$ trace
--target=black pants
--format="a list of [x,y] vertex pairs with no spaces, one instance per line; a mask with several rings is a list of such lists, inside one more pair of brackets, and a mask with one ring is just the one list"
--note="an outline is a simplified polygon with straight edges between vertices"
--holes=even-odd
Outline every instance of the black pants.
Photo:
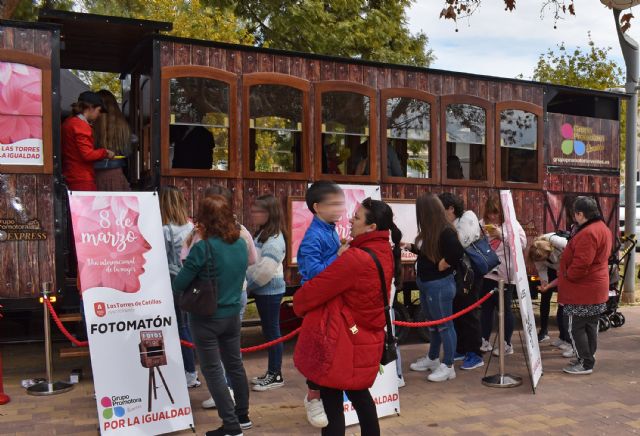
[[585,317],[570,315],[566,315],[567,324],[577,358],[583,365],[585,369],[593,369],[595,362],[595,355],[597,347],[598,327],[599,319],[599,315]]
[[[552,296],[555,289],[553,290],[549,290],[543,293],[540,293],[540,333],[549,334],[548,325],[550,313]],[[556,319],[559,331],[559,338],[564,341],[569,342],[571,341],[563,314],[563,306],[557,305]],[[557,278],[557,274],[556,270],[549,268],[548,271],[548,279],[550,283]]]
[[353,391],[344,391],[330,388],[320,387],[321,396],[326,414],[328,418],[328,426],[323,428],[321,434],[324,436],[339,436],[345,434],[345,423],[343,403],[343,391],[355,407],[359,422],[362,436],[380,436],[380,431],[376,408],[375,404],[368,389]]
[[[480,350],[482,343],[482,339],[481,326],[479,314],[479,310],[477,308],[454,320],[454,325],[457,336],[457,347],[456,352],[459,354],[474,353],[480,356],[482,354]],[[457,293],[453,301],[453,312],[456,313],[474,304],[477,300],[482,287],[483,279],[481,276],[474,284],[472,289],[467,293]]]

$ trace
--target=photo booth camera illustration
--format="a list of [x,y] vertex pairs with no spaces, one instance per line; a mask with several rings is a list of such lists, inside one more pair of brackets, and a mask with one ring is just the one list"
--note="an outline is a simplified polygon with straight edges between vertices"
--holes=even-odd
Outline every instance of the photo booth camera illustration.
[[139,347],[141,365],[149,370],[148,403],[148,412],[151,412],[153,399],[157,400],[157,389],[155,371],[157,371],[166,392],[172,404],[174,404],[173,398],[162,373],[159,367],[167,365],[167,359],[165,351],[163,335],[162,331],[157,330],[151,331],[141,331]]

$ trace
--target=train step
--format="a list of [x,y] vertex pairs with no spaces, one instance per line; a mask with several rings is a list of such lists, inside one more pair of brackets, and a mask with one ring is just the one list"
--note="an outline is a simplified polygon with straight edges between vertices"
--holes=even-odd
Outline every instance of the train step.
[[61,314],[59,315],[59,319],[63,322],[78,322],[82,321],[82,317],[81,313],[77,312],[79,313],[69,313]]

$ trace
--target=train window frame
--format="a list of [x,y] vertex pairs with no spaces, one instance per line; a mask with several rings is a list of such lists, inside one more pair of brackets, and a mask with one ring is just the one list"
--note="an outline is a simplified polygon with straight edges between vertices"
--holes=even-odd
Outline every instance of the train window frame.
[[[311,103],[310,98],[311,82],[305,79],[280,73],[266,73],[259,72],[244,74],[242,79],[242,138],[243,177],[250,179],[265,179],[263,178],[282,180],[308,180],[310,171],[310,144],[312,124],[311,119]],[[250,115],[249,100],[251,87],[258,85],[274,85],[287,86],[302,91],[303,104],[301,153],[302,171],[294,172],[273,172],[251,171],[249,158],[250,154]]]
[[52,88],[52,70],[51,59],[39,55],[11,49],[0,49],[0,61],[5,62],[21,64],[40,69],[42,76],[42,149],[43,165],[0,165],[0,173],[13,174],[18,174],[22,173],[31,174],[53,174],[53,140],[52,127],[53,123]]
[[[315,117],[314,136],[315,140],[314,155],[315,164],[314,162],[315,178],[318,180],[328,180],[351,183],[356,182],[371,183],[375,183],[379,182],[378,145],[378,118],[377,114],[378,102],[377,92],[376,88],[371,87],[357,83],[347,81],[335,80],[314,82],[313,86],[315,99],[314,103]],[[329,92],[346,92],[363,95],[369,97],[369,148],[370,168],[369,175],[352,175],[324,174],[322,171],[322,159],[318,158],[322,155],[323,151],[322,146],[322,98],[323,94]]]
[[[383,183],[424,184],[431,185],[440,183],[440,155],[436,149],[438,118],[440,114],[438,103],[438,98],[434,95],[426,92],[408,88],[386,88],[380,90],[380,130],[381,152],[381,170]],[[413,178],[397,176],[390,176],[387,172],[387,152],[388,148],[387,137],[387,123],[386,106],[387,100],[393,98],[409,98],[424,101],[430,105],[430,152],[429,150],[431,178]]]
[[[494,104],[490,101],[479,97],[457,94],[441,96],[440,101],[440,161],[441,183],[446,185],[463,186],[494,187],[495,175],[491,163],[491,158],[495,153],[494,149],[495,147],[494,135],[495,123],[493,122],[495,115]],[[485,169],[487,176],[486,180],[449,179],[447,176],[447,154],[446,125],[447,121],[446,114],[447,107],[453,104],[464,104],[476,106],[485,110],[485,138],[486,156]]]
[[[239,148],[237,144],[239,132],[239,123],[235,121],[238,116],[238,85],[239,75],[212,67],[192,65],[183,65],[179,66],[166,66],[161,68],[161,117],[160,121],[161,143],[161,176],[194,177],[237,177],[239,164],[238,159]],[[229,161],[227,170],[207,169],[169,168],[169,126],[170,116],[169,112],[170,102],[170,79],[186,77],[209,79],[229,84],[229,140],[228,151]]]
[[[495,121],[494,125],[495,131],[495,156],[495,178],[497,187],[506,188],[531,189],[541,189],[543,185],[544,179],[544,112],[541,106],[528,102],[517,100],[509,100],[495,103]],[[537,116],[537,158],[538,162],[537,175],[537,183],[508,181],[502,179],[501,167],[502,163],[501,155],[502,153],[500,141],[500,113],[505,110],[520,110],[532,113]]]

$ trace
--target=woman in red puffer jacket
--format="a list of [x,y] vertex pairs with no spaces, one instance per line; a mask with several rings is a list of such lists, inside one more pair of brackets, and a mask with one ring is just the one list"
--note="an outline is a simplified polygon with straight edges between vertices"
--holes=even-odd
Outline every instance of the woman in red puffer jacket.
[[[373,251],[381,263],[385,278],[385,289],[389,293],[392,278],[400,271],[400,242],[402,234],[393,221],[393,213],[390,207],[383,202],[366,198],[351,220],[351,234],[353,238],[348,249],[325,270],[306,283],[296,292],[293,302],[295,313],[304,318],[294,355],[294,364],[305,377],[320,386],[321,396],[328,419],[328,426],[322,429],[322,435],[344,435],[343,391],[347,395],[358,415],[362,434],[372,436],[380,434],[375,404],[368,390],[374,383],[379,367],[385,335],[385,316],[379,274],[373,259],[363,248]],[[395,245],[393,251],[389,240],[390,234]]]

